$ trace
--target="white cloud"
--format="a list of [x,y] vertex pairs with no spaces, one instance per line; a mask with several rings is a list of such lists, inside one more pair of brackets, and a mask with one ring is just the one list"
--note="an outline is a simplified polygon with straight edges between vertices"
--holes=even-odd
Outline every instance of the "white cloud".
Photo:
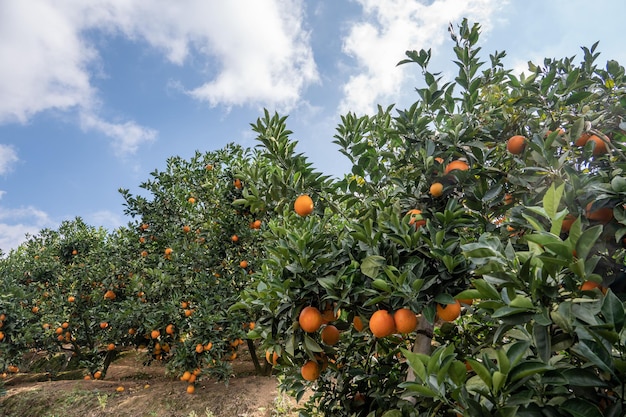
[[122,226],[127,224],[129,219],[125,218],[119,214],[108,210],[102,210],[90,214],[85,216],[85,220],[87,224],[95,225],[97,227],[101,226],[109,230],[117,229]]
[[458,24],[464,16],[471,22],[480,22],[483,32],[489,30],[491,17],[505,2],[498,0],[435,0],[428,2],[413,0],[357,0],[362,6],[364,13],[363,19],[352,24],[343,44],[344,52],[355,59],[359,72],[351,76],[343,88],[344,96],[340,105],[340,112],[352,111],[358,113],[372,113],[377,103],[384,104],[397,101],[398,95],[407,88],[403,84],[407,77],[405,72],[410,70],[405,66],[396,67],[397,62],[405,58],[405,51],[412,49],[435,49],[448,39],[447,27],[449,23]]
[[113,123],[98,116],[99,94],[91,82],[94,74],[101,71],[98,51],[90,40],[102,36],[122,36],[159,50],[171,62],[181,65],[188,63],[192,55],[194,67],[199,65],[206,81],[194,86],[187,86],[188,94],[213,106],[256,105],[290,108],[296,105],[306,87],[319,79],[307,33],[303,27],[304,7],[302,0],[244,0],[237,2],[208,2],[204,0],[105,0],[97,2],[87,2],[80,0],[27,0],[0,2],[0,62],[6,63],[0,67],[0,123],[15,122],[26,123],[37,113],[48,110],[75,111],[83,127],[90,127],[111,137],[118,152],[134,152],[141,143],[154,139],[154,132],[133,122]]
[[53,227],[54,223],[50,218],[46,212],[31,206],[15,209],[9,209],[0,207],[0,251],[7,253],[12,249],[16,249],[19,245],[27,240],[27,235],[36,235],[44,228]]
[[[13,146],[0,144],[0,175],[5,174],[11,171],[15,163],[19,161],[18,157],[17,152]],[[0,199],[2,195],[0,192]]]
[[113,139],[113,146],[117,154],[121,156],[134,153],[138,150],[140,145],[146,142],[152,142],[156,137],[158,133],[154,130],[149,128],[143,127],[132,121],[121,123],[113,123],[106,121],[91,113],[87,112],[81,115],[81,126],[87,130],[95,130]]

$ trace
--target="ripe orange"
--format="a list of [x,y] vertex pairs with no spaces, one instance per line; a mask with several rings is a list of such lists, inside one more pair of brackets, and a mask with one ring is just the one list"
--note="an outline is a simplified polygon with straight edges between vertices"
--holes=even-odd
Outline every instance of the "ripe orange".
[[267,362],[275,366],[277,365],[277,363],[279,356],[275,351],[273,353],[268,350],[265,355],[266,359]]
[[153,330],[152,330],[151,334],[151,338],[154,339],[156,339],[160,337],[160,331],[157,329]]
[[443,195],[443,184],[439,182],[434,182],[430,187],[429,192],[433,197],[437,198]]
[[188,201],[190,204],[194,204],[196,201],[197,200],[193,197],[189,197],[188,200]]
[[189,303],[185,301],[182,301],[181,304],[181,308],[183,309],[187,309],[189,307]]
[[104,295],[104,299],[114,300],[116,297],[116,293],[111,290],[107,290]]
[[184,225],[182,229],[184,233],[189,233],[191,230],[190,226],[186,225]]
[[592,135],[590,133],[586,132],[582,134],[581,135],[575,142],[575,145],[580,147],[584,146]]
[[206,170],[209,171],[213,170],[213,165],[211,164],[207,164],[205,167]]
[[235,179],[233,183],[235,187],[235,188],[240,189],[242,188],[242,184],[240,179]]
[[114,349],[116,348],[114,343],[109,343],[107,346],[107,350],[110,351],[116,350]]
[[409,225],[413,225],[416,229],[422,226],[426,226],[426,221],[423,217],[422,215],[422,211],[418,209],[412,209],[407,212],[407,213],[410,217],[409,221]]
[[322,313],[323,324],[327,324],[333,321],[338,319],[340,316],[340,310],[338,310],[336,314],[334,311],[334,305],[332,305],[327,307]]
[[400,333],[404,334],[413,332],[416,329],[418,321],[415,313],[409,309],[405,308],[401,308],[394,313],[393,317],[396,329]]
[[443,305],[437,304],[436,308],[437,316],[444,321],[450,322],[455,320],[460,316],[461,308],[461,304],[457,299],[456,302],[452,304]]
[[571,214],[567,214],[563,221],[562,220],[561,231],[562,232],[566,233],[570,231],[572,224],[575,222],[576,218],[575,216]]
[[254,330],[256,326],[255,322],[250,322],[248,327],[249,327],[250,330]]
[[0,331],[0,341],[4,340],[5,336],[4,332]]
[[168,247],[168,248],[165,249],[164,252],[165,255],[171,255],[173,253],[173,249]]
[[362,320],[359,316],[354,316],[353,321],[353,325],[355,329],[359,332],[363,331],[364,327]]
[[9,365],[7,368],[7,370],[11,373],[17,373],[19,372],[19,368],[17,366],[13,365]]
[[604,224],[609,223],[614,217],[613,213],[613,209],[609,207],[602,207],[592,211],[593,202],[589,202],[586,207],[586,217],[590,220],[598,221]]
[[239,239],[240,238],[236,235],[232,235],[231,237],[231,241],[233,242],[237,242]]
[[304,379],[308,381],[315,381],[320,375],[320,370],[319,366],[315,361],[309,360],[301,368],[301,374]]
[[314,209],[314,205],[313,201],[309,195],[303,194],[296,198],[294,205],[294,211],[299,215],[303,217],[307,216],[312,213]]
[[191,384],[189,384],[186,389],[186,392],[189,394],[193,394],[195,391],[195,385]]
[[144,223],[139,227],[143,230],[147,230],[149,227],[149,225],[145,223]]
[[512,154],[517,155],[521,154],[525,148],[526,142],[526,138],[521,135],[513,135],[507,142],[507,151]]
[[143,257],[147,257],[148,256],[148,252],[144,250],[144,251],[141,252],[141,256]]
[[72,255],[77,255],[78,253],[79,252],[75,249],[72,251]]
[[188,381],[191,375],[191,372],[186,370],[180,378],[181,381]]
[[108,327],[108,323],[106,322],[101,322],[99,326],[100,326],[101,329],[106,329]]
[[596,288],[601,289],[603,288],[601,284],[597,282],[591,281],[584,281],[580,288],[583,291],[590,291]]
[[465,171],[469,169],[469,168],[468,164],[464,161],[460,160],[454,160],[449,163],[444,169],[444,173],[447,174],[455,170]]
[[63,329],[62,327],[58,327],[55,331],[55,332],[57,335],[61,335],[63,333]]
[[246,260],[242,260],[239,264],[240,267],[243,268],[247,268],[248,266],[248,262]]
[[386,310],[377,310],[371,317],[369,323],[369,327],[375,337],[382,338],[386,337],[392,334],[396,331],[394,317]]
[[[604,154],[608,153],[607,152],[607,146],[606,142],[596,135],[591,135],[588,140],[594,142],[595,146],[593,151],[593,155],[596,156]],[[608,137],[607,140],[608,142]]]
[[316,332],[320,328],[323,323],[323,319],[320,312],[316,307],[308,306],[303,308],[299,316],[299,323],[301,328],[306,332],[311,333]]
[[122,386],[118,386],[116,389],[117,392],[122,392],[126,389]]
[[253,229],[260,229],[261,225],[261,220],[258,220],[258,219],[253,222],[250,223],[250,228]]
[[201,344],[197,344],[195,348],[196,353],[200,354],[201,353],[204,351],[204,346]]
[[102,376],[102,372],[100,371],[96,371],[93,375],[94,379],[100,379]]
[[69,296],[68,298],[68,302],[72,303],[75,302],[76,298],[73,296]]
[[39,307],[37,306],[33,306],[31,310],[33,312],[31,313],[37,314],[39,311]]
[[64,322],[61,327],[64,329],[67,329],[69,327],[69,323],[68,322]]
[[340,338],[340,333],[338,329],[333,325],[326,325],[321,333],[321,338],[324,343],[330,346],[337,344]]
[[185,312],[184,313],[185,317],[191,317],[192,313],[193,315],[194,310],[192,309],[187,309],[183,311]]
[[190,377],[188,381],[191,384],[193,384],[196,380],[197,379],[197,375],[195,373],[191,373]]
[[129,328],[128,333],[130,335],[132,335],[136,334],[136,329],[132,328]]
[[207,343],[204,347],[204,351],[209,351],[211,350],[213,345],[212,342]]
[[172,324],[168,324],[166,327],[166,334],[171,335],[173,335],[175,330],[174,325]]

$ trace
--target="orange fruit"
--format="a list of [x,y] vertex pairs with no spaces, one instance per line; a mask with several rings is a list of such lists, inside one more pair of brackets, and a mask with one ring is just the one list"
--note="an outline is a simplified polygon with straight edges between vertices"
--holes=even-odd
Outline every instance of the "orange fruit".
[[187,309],[189,307],[189,303],[185,301],[182,301],[181,304],[181,308],[183,309]]
[[601,289],[602,291],[602,286],[600,283],[592,281],[584,281],[580,288],[583,291],[590,291],[596,288]]
[[115,344],[113,343],[109,343],[107,346],[107,350],[110,351],[116,350],[115,349]]
[[206,170],[209,171],[213,170],[213,165],[211,164],[207,164],[205,167]]
[[426,221],[423,217],[422,215],[422,211],[418,209],[412,209],[407,212],[407,216],[408,214],[410,216],[409,221],[409,225],[413,225],[416,229],[422,226],[426,226]]
[[78,253],[79,252],[75,249],[72,251],[72,255],[77,255]]
[[136,330],[133,328],[129,328],[128,333],[129,335],[133,335],[136,334]]
[[507,151],[512,154],[517,155],[522,153],[526,145],[526,138],[521,135],[513,135],[507,142]]
[[108,323],[106,322],[101,322],[99,326],[100,326],[101,329],[106,329],[108,327]]
[[237,242],[239,239],[237,235],[232,235],[231,237],[231,241],[233,242]]
[[104,299],[114,300],[116,297],[116,293],[111,290],[107,290],[104,295]]
[[62,327],[58,327],[55,331],[55,332],[57,335],[61,335],[63,333],[63,329]]
[[386,310],[377,310],[371,317],[369,323],[369,327],[375,337],[379,338],[383,338],[388,336],[392,334],[396,331],[394,317]]
[[19,368],[17,366],[13,365],[9,365],[7,368],[7,370],[11,373],[17,373],[19,372]]
[[204,347],[204,351],[209,351],[211,350],[213,345],[212,342],[207,343]]
[[303,194],[296,198],[294,205],[294,211],[299,215],[303,217],[307,216],[312,213],[314,209],[314,205],[313,201],[309,195]]
[[580,147],[584,146],[592,135],[589,133],[586,132],[582,134],[581,135],[575,142],[575,145]]
[[340,338],[340,333],[338,329],[333,325],[326,325],[321,333],[321,338],[324,343],[330,346],[337,344]]
[[151,338],[153,339],[157,339],[160,335],[160,331],[157,329],[153,330],[152,330],[151,334]]
[[240,267],[243,268],[247,268],[248,266],[248,262],[246,260],[242,260],[239,264]]
[[116,389],[117,392],[122,392],[126,389],[122,386],[118,386]]
[[449,163],[444,169],[444,173],[447,174],[455,170],[465,171],[469,169],[469,167],[467,163],[461,160],[454,160]]
[[0,331],[0,341],[4,340],[5,336],[4,332]]
[[197,375],[195,373],[191,373],[190,377],[188,381],[191,384],[193,384],[196,380],[197,379]]
[[455,299],[455,303],[445,305],[437,304],[436,308],[437,316],[444,321],[450,322],[456,320],[460,315],[461,309],[461,305],[459,301]]
[[143,230],[147,230],[149,227],[149,225],[145,223],[144,223],[139,227]]
[[68,302],[72,303],[75,302],[76,298],[73,296],[69,296],[68,298]]
[[144,251],[141,252],[141,256],[143,257],[147,257],[148,256],[148,252],[144,250]]
[[185,317],[191,317],[192,313],[193,315],[194,310],[192,309],[187,309],[183,311],[185,312],[184,313]]
[[457,299],[461,304],[465,305],[470,306],[472,305],[474,300],[472,299]]
[[268,350],[267,349],[265,356],[267,362],[275,366],[277,363],[279,356],[275,351],[273,353]]
[[69,323],[67,322],[63,322],[65,323],[62,323],[61,327],[64,329],[67,329],[69,327]]
[[514,198],[512,194],[506,193],[504,197],[504,204],[506,205],[510,205],[514,203]]
[[189,233],[191,230],[190,226],[186,225],[182,227],[182,229],[184,233]]
[[567,214],[565,218],[563,219],[561,227],[561,232],[565,232],[565,233],[569,232],[573,223],[575,222],[576,218],[575,216],[571,214]]
[[250,322],[249,324],[249,328],[250,330],[254,330],[256,326],[255,322]]
[[39,307],[37,306],[33,306],[31,310],[33,312],[31,313],[37,314],[39,311]]
[[313,381],[317,379],[320,375],[320,370],[319,366],[315,361],[309,360],[301,367],[301,374],[304,379],[308,381]]
[[393,316],[394,321],[395,325],[397,331],[404,334],[413,332],[416,329],[418,321],[415,313],[409,309],[403,308],[396,311]]
[[164,252],[165,255],[171,255],[173,253],[173,249],[168,247],[168,248],[165,249]]
[[91,380],[91,376],[90,375],[86,375],[82,378],[85,380]]
[[436,198],[442,196],[443,194],[443,184],[439,182],[434,182],[430,187],[429,192],[432,196]]
[[362,320],[359,316],[354,316],[353,321],[353,325],[355,329],[359,332],[363,331],[364,327]]
[[188,200],[188,201],[190,204],[194,204],[196,201],[197,200],[193,197],[189,197]]
[[235,188],[240,189],[242,188],[242,184],[240,179],[235,179],[233,182],[233,183],[235,187]]
[[323,324],[326,324],[338,319],[340,315],[340,310],[338,310],[336,314],[334,311],[334,306],[330,306],[330,307],[325,309],[322,313]]
[[258,219],[251,223],[250,228],[255,229],[260,229],[261,225],[261,220],[258,220]]
[[602,207],[592,211],[593,202],[589,202],[586,207],[586,215],[587,219],[602,222],[600,223],[606,224],[610,222],[614,217],[613,213],[613,209],[609,207]]
[[[588,140],[594,142],[595,146],[593,151],[593,155],[597,156],[599,155],[606,154],[607,152],[607,146],[606,142],[596,135],[591,135]],[[607,141],[609,141],[607,137]]]
[[181,381],[188,381],[191,375],[191,372],[186,370],[180,378]]
[[102,376],[102,372],[100,371],[96,371],[93,375],[94,379],[100,379]]
[[439,157],[435,157],[434,160],[435,161],[440,164],[443,164],[444,162],[443,158]]
[[311,333],[316,332],[320,328],[323,323],[323,319],[320,312],[316,307],[308,306],[303,308],[299,316],[299,323],[301,328],[306,332]]
[[195,391],[195,385],[193,384],[189,384],[186,389],[186,392],[189,394],[193,394]]
[[175,330],[174,325],[172,324],[168,324],[166,327],[166,334],[171,335],[173,335]]
[[196,353],[202,353],[204,350],[204,346],[201,344],[197,344],[195,349]]

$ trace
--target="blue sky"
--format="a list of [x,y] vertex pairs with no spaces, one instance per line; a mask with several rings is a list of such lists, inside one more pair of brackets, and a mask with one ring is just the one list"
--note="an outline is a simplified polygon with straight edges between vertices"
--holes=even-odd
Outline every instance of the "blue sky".
[[395,66],[407,49],[433,48],[432,70],[453,79],[455,70],[447,28],[448,23],[458,24],[464,17],[483,26],[482,46],[484,59],[496,50],[507,50],[506,66],[522,72],[529,60],[538,63],[545,57],[581,56],[580,46],[589,46],[599,40],[600,63],[612,58],[626,64],[622,32],[626,10],[624,0],[348,0],[236,0],[230,1],[172,0],[0,0],[0,249],[6,253],[43,227],[56,228],[62,220],[80,216],[92,225],[113,228],[127,223],[118,189],[128,188],[135,192],[153,169],[163,169],[167,158],[174,155],[189,157],[197,150],[215,150],[232,141],[251,147],[256,143],[248,125],[261,116],[263,108],[289,115],[288,124],[304,153],[324,172],[340,176],[348,167],[331,139],[341,115],[350,110],[360,114],[373,112],[377,104],[406,107],[415,99],[414,88],[419,80],[416,66]]

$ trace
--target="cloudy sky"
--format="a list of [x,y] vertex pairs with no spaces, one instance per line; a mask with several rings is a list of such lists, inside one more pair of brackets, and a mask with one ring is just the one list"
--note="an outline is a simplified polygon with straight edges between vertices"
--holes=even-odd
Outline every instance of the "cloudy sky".
[[163,169],[167,158],[176,154],[188,158],[196,151],[216,150],[230,141],[253,147],[256,141],[248,126],[260,116],[263,108],[289,115],[288,124],[299,144],[298,151],[306,153],[320,170],[340,176],[347,167],[332,141],[334,130],[344,112],[371,113],[377,104],[405,107],[416,99],[413,89],[418,81],[416,65],[395,66],[409,49],[433,48],[432,70],[453,78],[454,70],[447,24],[459,24],[463,17],[483,25],[483,54],[507,50],[506,66],[522,71],[529,60],[539,62],[545,57],[581,56],[580,46],[589,46],[599,40],[600,62],[613,59],[626,63],[622,31],[626,11],[624,0],[291,0],[101,0],[93,3],[82,0],[0,0],[0,250],[6,252],[43,227],[56,228],[62,220],[80,216],[92,225],[114,228],[127,222],[118,188],[128,188],[135,192],[153,169]]

